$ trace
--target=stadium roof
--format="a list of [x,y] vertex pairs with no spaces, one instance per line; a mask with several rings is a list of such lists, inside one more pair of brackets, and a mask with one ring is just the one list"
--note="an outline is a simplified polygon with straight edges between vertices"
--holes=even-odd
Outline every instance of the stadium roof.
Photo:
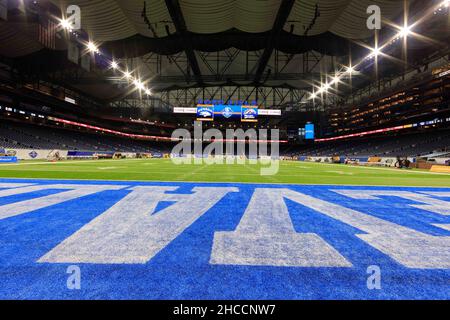
[[[383,0],[269,0],[262,2],[258,0],[93,0],[42,0],[37,3],[48,12],[54,12],[52,4],[62,8],[75,4],[81,8],[81,27],[98,46],[101,50],[140,76],[155,92],[186,88],[210,87],[213,93],[221,86],[276,87],[310,90],[312,81],[320,80],[324,74],[332,73],[340,66],[348,64],[350,55],[359,56],[361,49],[360,43],[373,38],[373,31],[366,27],[367,7],[374,4],[380,6],[384,21],[397,21],[403,18],[403,2]],[[36,26],[40,22],[28,19],[24,22],[18,14],[6,22],[0,20],[0,41],[8,41],[9,45],[0,47],[0,55],[16,59],[21,65],[35,64],[46,56],[54,68],[66,68],[64,63],[58,64],[58,52],[51,52],[38,41]],[[103,72],[78,75],[64,75],[63,80],[86,93],[108,101],[121,99],[129,95],[120,76]],[[409,0],[411,17],[427,6],[422,0]],[[67,56],[67,43],[57,45],[61,58]]]

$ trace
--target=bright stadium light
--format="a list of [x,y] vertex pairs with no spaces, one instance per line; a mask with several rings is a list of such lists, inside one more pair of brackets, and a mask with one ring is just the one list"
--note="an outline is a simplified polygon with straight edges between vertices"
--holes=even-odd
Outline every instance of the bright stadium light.
[[371,53],[370,57],[378,57],[379,54],[380,56],[381,51],[380,49],[376,47],[377,48],[373,48],[371,49]]
[[337,74],[336,76],[334,76],[332,81],[331,84],[336,84],[340,82],[340,78]]
[[136,87],[137,89],[142,90],[145,88],[143,84],[140,80],[136,79],[133,82],[133,83]]
[[60,20],[60,24],[59,25],[63,28],[70,31],[71,29],[72,31],[72,26],[71,22],[67,19],[64,19],[64,18]]
[[311,93],[310,98],[311,99],[315,99],[317,97],[316,93],[312,92],[314,93]]
[[411,27],[407,26],[400,28],[400,30],[398,34],[398,36],[402,38],[407,37],[411,34]]
[[350,66],[348,68],[347,66],[346,72],[351,75],[352,74],[353,74],[355,70],[354,71],[354,67]]
[[118,68],[118,66],[117,62],[113,61],[112,60],[111,67],[111,68],[116,69]]
[[98,52],[98,48],[94,43],[90,41],[87,45],[88,50],[93,53],[94,53]]
[[124,77],[127,79],[131,79],[132,76],[130,72],[129,71],[125,71],[124,73]]
[[151,94],[151,93],[150,89],[146,89],[145,92],[146,95],[150,96]]

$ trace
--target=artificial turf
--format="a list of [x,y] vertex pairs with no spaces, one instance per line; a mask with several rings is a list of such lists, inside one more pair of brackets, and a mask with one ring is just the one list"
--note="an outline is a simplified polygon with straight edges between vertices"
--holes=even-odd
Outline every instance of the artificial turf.
[[279,161],[279,171],[273,175],[260,175],[260,169],[269,165],[245,163],[247,164],[186,164],[176,165],[169,159],[126,159],[124,160],[98,160],[62,161],[53,163],[41,161],[26,161],[15,164],[0,164],[0,177],[7,178],[32,178],[65,179],[120,180],[216,182],[269,183],[351,185],[411,186],[450,187],[450,174],[431,173],[427,171],[390,168],[381,168],[319,163],[315,163],[292,161]]

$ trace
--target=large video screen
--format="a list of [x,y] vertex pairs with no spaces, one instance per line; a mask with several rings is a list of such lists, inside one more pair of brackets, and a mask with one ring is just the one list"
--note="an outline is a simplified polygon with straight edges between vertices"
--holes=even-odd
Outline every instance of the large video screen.
[[315,138],[315,129],[314,124],[306,124],[305,127],[305,139],[310,140],[314,140]]
[[203,121],[226,120],[237,120],[239,119],[243,122],[258,122],[258,106],[242,105],[226,105],[220,104],[214,105],[198,104],[197,107],[197,120]]

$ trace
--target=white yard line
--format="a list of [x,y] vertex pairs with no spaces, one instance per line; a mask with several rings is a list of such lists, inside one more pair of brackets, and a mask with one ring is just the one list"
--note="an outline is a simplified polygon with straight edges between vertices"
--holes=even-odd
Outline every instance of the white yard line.
[[441,173],[424,171],[412,170],[405,169],[405,170],[398,169],[392,168],[369,167],[363,166],[350,166],[342,167],[346,165],[340,164],[320,163],[314,163],[314,164],[318,165],[339,166],[341,169],[346,168],[364,169],[381,170],[394,172],[399,173],[410,173],[425,174],[446,175],[450,175],[449,173]]

